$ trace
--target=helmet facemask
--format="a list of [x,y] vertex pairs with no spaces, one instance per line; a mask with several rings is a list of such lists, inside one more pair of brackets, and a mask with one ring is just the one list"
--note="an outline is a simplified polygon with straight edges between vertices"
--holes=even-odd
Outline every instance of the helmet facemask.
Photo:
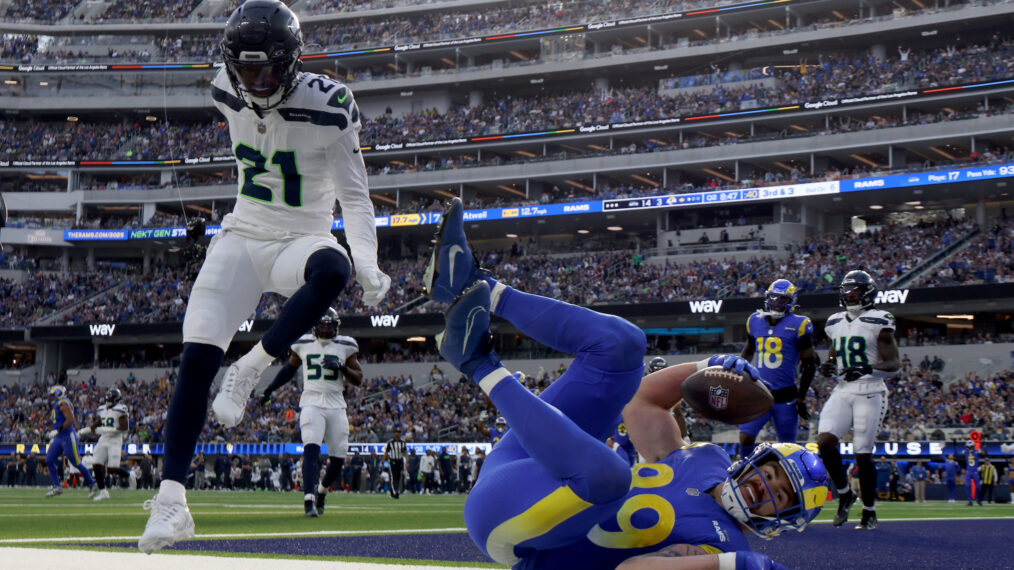
[[295,87],[300,64],[301,49],[303,45],[299,22],[295,15],[282,3],[262,0],[250,0],[234,11],[227,24],[224,38],[220,45],[228,77],[236,93],[245,104],[259,114],[277,106],[285,100]]
[[842,303],[850,314],[854,317],[862,313],[867,307],[864,302],[864,289],[861,285],[853,283],[854,284],[843,284],[840,289],[840,297]]
[[794,299],[792,297],[769,293],[765,298],[765,316],[769,316],[778,319],[785,317],[793,308]]
[[[727,512],[761,538],[770,539],[787,529],[794,529],[801,532],[809,522],[815,518],[826,500],[827,490],[827,474],[823,465],[815,455],[794,444],[761,444],[746,458],[729,467],[729,477],[721,492],[722,506]],[[770,474],[777,478],[786,478],[791,485],[791,495],[787,504],[779,508],[776,494],[780,489],[771,485]]]

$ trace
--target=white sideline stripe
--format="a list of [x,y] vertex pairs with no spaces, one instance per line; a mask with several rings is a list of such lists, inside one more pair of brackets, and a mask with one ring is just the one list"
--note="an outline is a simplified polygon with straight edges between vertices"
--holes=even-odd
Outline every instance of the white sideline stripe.
[[[92,517],[105,516],[109,517],[142,516],[148,517],[149,513],[138,509],[137,512],[95,513],[84,510],[72,510],[68,508],[58,513],[36,514],[27,515],[21,514],[0,513],[0,518],[51,517],[85,516]],[[278,515],[278,510],[251,511],[249,510],[233,513],[227,511],[191,509],[191,515],[202,516],[212,515],[220,516],[274,515]],[[400,510],[397,514],[408,513],[422,514],[439,513],[460,513],[460,510]],[[338,513],[345,509],[334,507],[333,512]],[[363,512],[363,510],[356,510],[356,514]],[[301,507],[298,512],[302,513]]]
[[[197,534],[193,539],[272,537],[330,536],[369,535],[410,534],[437,534],[466,532],[467,528],[445,528],[439,529],[427,528],[425,529],[368,530],[333,530],[289,532],[255,533],[235,533]],[[133,541],[139,538],[136,534],[129,536],[72,537],[0,539],[0,544],[20,544],[66,542],[97,542],[120,541]]]
[[331,560],[303,560],[214,556],[183,554],[160,554],[146,555],[140,552],[70,551],[63,549],[52,550],[28,548],[3,548],[2,555],[5,560],[17,560],[16,566],[20,570],[48,570],[71,567],[80,570],[107,570],[111,568],[135,568],[149,570],[178,570],[183,567],[189,570],[220,570],[225,565],[241,563],[244,570],[405,570],[415,568],[430,570],[479,570],[462,567],[422,566],[337,561]]

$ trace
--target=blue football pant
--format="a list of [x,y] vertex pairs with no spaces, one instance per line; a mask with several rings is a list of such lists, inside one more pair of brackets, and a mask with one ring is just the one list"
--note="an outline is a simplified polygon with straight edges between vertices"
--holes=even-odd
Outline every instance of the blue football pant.
[[775,403],[769,411],[758,419],[739,426],[739,431],[755,437],[759,434],[762,429],[769,421],[773,421],[779,442],[795,443],[797,437],[798,423],[798,415],[794,401],[784,403]]
[[88,469],[81,463],[81,459],[78,450],[78,438],[76,432],[72,431],[70,433],[58,435],[51,443],[47,451],[46,462],[53,486],[60,486],[58,471],[57,460],[61,454],[66,455],[71,464],[80,471],[86,483],[90,486],[95,483]]
[[622,410],[640,385],[646,341],[642,332],[625,320],[547,298],[526,294],[507,288],[494,311],[525,334],[558,351],[577,355],[568,370],[538,397],[513,379],[504,379],[491,391],[490,398],[511,427],[487,458],[465,506],[465,520],[471,537],[480,549],[501,564],[514,565],[528,552],[563,546],[583,537],[594,525],[617,512],[631,486],[630,466],[603,442],[613,434]]

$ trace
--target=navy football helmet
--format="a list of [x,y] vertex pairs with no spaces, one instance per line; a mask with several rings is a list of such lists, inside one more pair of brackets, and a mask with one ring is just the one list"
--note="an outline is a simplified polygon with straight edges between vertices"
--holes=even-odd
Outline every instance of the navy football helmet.
[[764,308],[765,316],[770,316],[780,319],[793,310],[795,306],[797,297],[797,288],[789,281],[785,279],[778,279],[771,283],[765,294]]
[[839,287],[839,303],[851,313],[856,314],[873,307],[876,293],[878,288],[874,280],[866,271],[854,270],[846,274]]
[[122,398],[122,394],[120,390],[116,388],[111,388],[113,389],[108,390],[105,396],[105,401],[108,406],[111,407],[121,402]]
[[658,356],[651,359],[647,367],[647,372],[650,373],[656,372],[665,368],[669,366],[668,365],[663,357]]
[[220,45],[227,74],[234,89],[247,106],[257,112],[274,108],[287,98],[296,84],[296,77],[300,69],[300,58],[303,41],[298,19],[286,5],[278,0],[248,0],[236,9],[227,21],[223,39]]
[[334,339],[337,335],[341,322],[337,312],[333,308],[329,308],[325,314],[312,329],[313,336],[320,340],[325,340],[329,341]]
[[[800,531],[818,515],[827,498],[828,492],[828,477],[825,466],[816,454],[799,445],[790,443],[762,443],[747,457],[731,465],[728,470],[729,477],[721,492],[721,502],[726,511],[761,538],[770,539],[788,529]],[[761,467],[774,462],[783,470],[791,484],[795,500],[789,506],[780,509],[767,479],[762,472]],[[755,512],[768,503],[773,506],[773,516],[762,516]],[[763,495],[765,500],[760,500],[759,495]]]

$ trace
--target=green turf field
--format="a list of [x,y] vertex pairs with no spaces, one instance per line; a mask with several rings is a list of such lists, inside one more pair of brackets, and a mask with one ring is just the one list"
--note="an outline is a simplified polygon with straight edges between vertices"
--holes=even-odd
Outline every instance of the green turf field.
[[[304,518],[301,493],[227,491],[190,491],[188,495],[188,503],[196,524],[198,535],[215,534],[242,535],[260,533],[282,533],[294,535],[324,531],[375,531],[384,532],[414,530],[418,531],[450,529],[460,532],[464,529],[463,507],[465,495],[404,495],[397,501],[385,495],[331,493],[328,498],[325,515],[317,519]],[[112,490],[110,501],[94,502],[88,499],[86,490],[67,490],[61,495],[50,498],[44,496],[46,488],[41,487],[34,489],[0,489],[0,541],[21,538],[108,537],[138,536],[143,528],[149,512],[142,510],[142,503],[154,495],[154,491]]]
[[[384,495],[330,494],[325,515],[317,519],[304,518],[301,493],[203,491],[188,493],[189,504],[197,526],[197,540],[214,538],[231,539],[329,536],[359,534],[418,533],[464,533],[463,507],[465,495],[405,495],[397,502]],[[107,539],[118,542],[133,542],[143,529],[148,513],[140,507],[154,493],[150,491],[113,490],[111,500],[97,503],[88,499],[86,490],[68,490],[58,497],[44,498],[45,487],[32,489],[0,489],[0,546],[40,546],[48,543],[65,545]],[[932,502],[924,504],[879,502],[878,513],[881,524],[899,520],[958,520],[966,518],[1014,519],[1014,506],[1008,504],[968,507],[961,503]],[[834,514],[835,502],[830,502],[818,518],[816,523],[828,523]],[[498,567],[492,564],[472,563],[468,566]],[[858,518],[859,506],[853,509],[853,517]],[[376,563],[382,558],[369,558]]]

